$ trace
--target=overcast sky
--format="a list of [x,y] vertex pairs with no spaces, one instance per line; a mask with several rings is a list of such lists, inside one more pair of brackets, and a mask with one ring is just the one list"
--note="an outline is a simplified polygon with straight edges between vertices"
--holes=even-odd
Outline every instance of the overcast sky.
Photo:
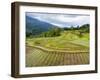
[[34,13],[30,12],[32,13],[28,12],[27,11],[26,15],[39,20],[42,21],[47,22],[54,25],[61,27],[67,27],[74,26],[75,27],[79,25],[80,26],[84,24],[90,24],[90,16],[89,15],[79,14],[53,14],[49,13],[51,14],[45,13]]

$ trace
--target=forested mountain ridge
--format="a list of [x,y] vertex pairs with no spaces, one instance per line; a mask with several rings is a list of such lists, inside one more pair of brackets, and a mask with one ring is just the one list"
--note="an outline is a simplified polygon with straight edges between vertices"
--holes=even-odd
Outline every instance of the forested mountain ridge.
[[49,29],[54,28],[54,25],[50,24],[51,23],[44,22],[34,18],[32,18],[28,16],[26,16],[26,33],[29,34],[27,33],[32,33],[32,35],[36,35],[49,30]]

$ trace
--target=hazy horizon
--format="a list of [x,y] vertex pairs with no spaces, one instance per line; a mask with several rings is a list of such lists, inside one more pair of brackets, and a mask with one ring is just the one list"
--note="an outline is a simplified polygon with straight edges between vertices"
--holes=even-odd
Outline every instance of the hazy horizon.
[[55,14],[51,13],[38,13],[30,12],[26,12],[26,16],[30,16],[29,17],[37,19],[37,20],[46,22],[56,26],[58,26],[62,28],[64,27],[68,27],[75,26],[73,27],[80,26],[86,24],[90,24],[90,16],[89,15],[79,14],[58,14],[60,13]]

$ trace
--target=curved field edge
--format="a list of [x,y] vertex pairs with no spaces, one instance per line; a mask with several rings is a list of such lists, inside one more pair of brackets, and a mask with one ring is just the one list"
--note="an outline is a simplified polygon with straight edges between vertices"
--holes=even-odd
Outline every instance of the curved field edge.
[[[76,41],[77,40],[73,41],[69,41],[62,39],[64,40],[60,40],[56,38],[57,39],[53,38],[33,38],[31,39],[27,39],[26,44],[26,45],[30,46],[34,46],[32,47],[36,46],[40,46],[47,49],[52,50],[56,50],[69,51],[89,51],[89,43],[88,46],[84,44],[87,42],[83,41],[83,42],[78,40]],[[57,42],[57,40],[58,40],[58,41]]]
[[89,53],[89,51],[83,51],[85,50],[81,51],[83,50],[79,51],[81,50],[72,51],[60,50],[56,50],[50,49],[40,46],[26,46],[29,47],[39,49],[39,50],[52,53],[52,52],[59,53]]
[[82,65],[89,64],[89,33],[84,33],[83,37],[78,37],[77,35],[70,32],[65,32],[60,35],[62,36],[56,37],[42,37],[34,38],[36,37],[26,38],[26,67],[31,67],[48,66],[52,66],[69,65]]
[[26,51],[27,51],[26,58],[26,67],[32,67],[47,66],[54,66],[69,65],[82,65],[89,64],[89,53],[87,52],[81,53],[83,52],[77,53],[75,54],[74,52],[70,54],[71,53],[66,53],[62,52],[64,53],[60,52],[50,52],[44,51],[40,49],[33,47],[35,48],[27,46]]

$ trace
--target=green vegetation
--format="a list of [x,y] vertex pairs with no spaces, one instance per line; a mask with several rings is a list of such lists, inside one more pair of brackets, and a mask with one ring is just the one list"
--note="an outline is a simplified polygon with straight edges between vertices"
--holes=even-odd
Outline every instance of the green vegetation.
[[[35,35],[32,34],[35,32],[26,33],[26,66],[30,67],[35,66],[49,66],[54,65],[52,66],[59,65],[65,65],[70,64],[68,65],[79,64],[88,64],[89,62],[89,24],[83,24],[85,25],[75,27],[71,26],[70,28],[61,28],[55,27],[47,31],[45,31],[39,34]],[[34,47],[40,47],[44,48],[44,50],[36,48]],[[72,54],[68,53],[69,52],[71,51],[73,52]],[[70,57],[67,56],[70,54]],[[66,51],[67,51],[67,52],[63,52]],[[81,52],[83,51],[84,53]],[[50,50],[52,51],[49,51]],[[58,52],[55,52],[56,51]],[[65,56],[67,57],[64,57]]]
[[[53,37],[51,37],[52,34],[49,35],[49,33],[52,31],[50,31],[43,33],[41,34],[43,34],[42,37],[38,37],[34,38],[31,37],[26,39],[26,42],[28,46],[40,46],[51,49],[56,50],[54,49],[59,50],[65,50],[69,51],[82,50],[88,51],[89,49],[89,33],[84,32],[86,33],[81,33],[80,34],[81,30],[70,30],[66,31],[68,30],[64,30],[60,32],[59,30],[60,33],[60,36],[56,35],[53,35]],[[57,37],[54,37],[55,36]]]
[[53,37],[60,36],[61,28],[55,28],[53,29],[52,29],[46,32],[44,32],[39,36],[42,37]]

